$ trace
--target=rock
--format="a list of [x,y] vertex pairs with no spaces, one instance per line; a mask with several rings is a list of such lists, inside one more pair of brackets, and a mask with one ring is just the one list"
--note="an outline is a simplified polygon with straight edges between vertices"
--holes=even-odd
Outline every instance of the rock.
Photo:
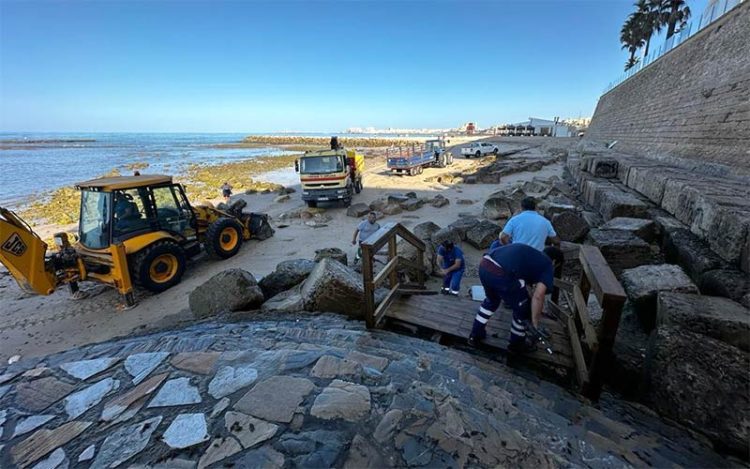
[[230,402],[229,398],[225,397],[217,402],[214,406],[210,415],[211,420],[216,417],[222,413],[229,406]]
[[555,216],[562,213],[571,212],[576,213],[577,209],[576,205],[572,204],[568,204],[548,202],[544,201],[538,205],[538,210],[542,211],[544,216],[551,220]]
[[347,210],[347,216],[352,217],[358,218],[367,215],[371,211],[372,211],[370,207],[366,204],[362,203],[358,203],[349,206]]
[[273,272],[263,278],[259,283],[261,289],[265,298],[271,298],[284,291],[288,290],[301,283],[305,280],[316,266],[315,262],[307,259],[298,259],[285,261],[278,264]]
[[[280,469],[284,467],[285,461],[285,456],[281,453],[273,449],[269,444],[260,448],[246,452],[238,459],[234,463],[234,467],[245,469]],[[307,466],[301,465],[296,467],[328,467],[324,466],[309,465]]]
[[384,371],[387,366],[388,366],[389,362],[387,358],[371,355],[356,351],[351,351],[346,355],[345,359],[359,363],[363,366],[372,368],[377,370],[380,372]]
[[424,201],[421,199],[410,198],[405,202],[401,202],[400,206],[403,210],[410,211],[416,211],[424,205]]
[[404,413],[401,409],[393,409],[388,411],[378,424],[373,434],[374,439],[382,444],[392,439],[403,417]]
[[243,450],[241,445],[233,437],[215,438],[211,443],[208,448],[198,462],[198,469],[203,469],[215,463],[223,460]]
[[51,420],[56,416],[49,414],[47,415],[36,415],[25,418],[21,420],[16,424],[13,434],[11,438],[14,438],[34,430]]
[[366,439],[357,433],[352,441],[347,458],[343,466],[344,469],[379,469],[387,466],[382,456],[378,453],[377,449],[370,444]]
[[271,312],[290,313],[302,311],[306,308],[301,293],[302,283],[291,289],[280,293],[274,296],[263,304],[261,308],[261,312]]
[[354,422],[359,420],[369,413],[371,405],[370,400],[370,393],[367,387],[336,379],[317,396],[310,411],[313,416],[327,420],[339,418]]
[[663,264],[661,265],[646,265],[623,271],[621,278],[622,284],[633,307],[647,331],[653,330],[656,323],[657,295],[662,292],[698,293],[698,289],[695,285],[679,266]]
[[647,218],[648,214],[649,205],[642,201],[632,194],[614,188],[614,189],[603,191],[597,204],[595,205],[602,216],[606,220],[619,217],[640,218]]
[[398,194],[389,194],[387,197],[387,205],[399,205],[402,203],[406,202],[410,199],[404,195]]
[[591,229],[588,235],[593,245],[599,248],[602,254],[615,274],[619,275],[623,270],[650,263],[652,257],[651,249],[648,244],[640,238],[628,232],[612,230],[607,230]]
[[70,375],[81,380],[85,380],[107,369],[119,360],[115,358],[98,358],[100,359],[87,360],[72,362],[60,365],[60,368]]
[[26,467],[72,440],[85,431],[93,423],[86,421],[74,421],[62,425],[52,430],[44,429],[39,430],[23,441],[14,445],[10,450],[10,454],[15,464],[20,467]]
[[389,204],[382,209],[383,214],[388,215],[393,215],[400,214],[403,210],[400,205],[394,204]]
[[253,239],[261,240],[265,240],[273,236],[275,232],[269,222],[268,215],[253,213],[250,216],[249,228]]
[[197,318],[206,318],[227,312],[255,309],[263,303],[264,298],[263,293],[252,274],[241,269],[229,269],[215,275],[192,291],[189,296],[190,309]]
[[648,397],[656,411],[706,435],[722,448],[728,448],[746,456],[750,434],[750,395],[747,391],[750,386],[750,355],[733,346],[706,336],[675,327],[658,327],[650,340],[647,358],[647,376],[649,380]]
[[112,378],[106,378],[96,383],[66,397],[64,401],[65,410],[71,420],[78,417],[97,404],[108,394],[113,391],[119,389],[120,381]]
[[476,248],[482,250],[488,248],[494,240],[498,239],[499,235],[502,230],[501,227],[489,221],[483,220],[474,226],[466,232],[466,241]]
[[362,368],[359,363],[345,359],[341,359],[330,355],[325,355],[318,360],[318,361],[311,371],[310,375],[319,378],[333,378],[341,376],[357,376],[362,374]]
[[467,184],[477,184],[478,181],[476,176],[467,176],[462,180]]
[[561,240],[571,242],[580,242],[588,233],[590,228],[589,225],[583,217],[571,211],[566,211],[553,216],[551,223],[555,231],[561,239]]
[[32,469],[67,469],[69,464],[64,451],[61,447],[52,452],[50,456],[36,464]]
[[495,196],[490,198],[485,201],[483,208],[482,216],[491,220],[508,219],[513,215],[513,212],[510,201],[504,196]]
[[162,439],[170,448],[179,449],[190,447],[201,443],[209,439],[205,415],[201,413],[192,413],[190,414],[179,414],[173,421],[164,433]]
[[403,195],[408,198],[415,199],[417,198],[417,196],[416,192],[412,191],[407,193]]
[[664,231],[663,240],[665,259],[669,262],[681,265],[694,281],[698,281],[703,273],[712,270],[726,268],[726,263],[708,247],[706,243],[701,240],[687,229],[681,228]]
[[183,377],[169,380],[164,385],[152,401],[148,404],[148,408],[186,405],[200,403],[202,400],[198,388],[190,384],[190,378]]
[[675,326],[722,341],[750,353],[750,310],[735,302],[726,298],[670,292],[659,292],[658,301],[656,326]]
[[314,260],[317,264],[324,259],[329,258],[339,262],[345,266],[348,266],[347,256],[345,252],[339,248],[326,248],[322,249],[315,250],[315,256]]
[[379,199],[374,201],[369,204],[369,207],[371,211],[380,212],[388,205],[388,201],[383,199]]
[[428,221],[419,224],[414,227],[412,231],[417,237],[424,241],[428,242],[431,238],[433,234],[440,230],[440,227],[436,224],[432,222]]
[[85,450],[81,452],[78,458],[78,462],[82,462],[87,461],[93,459],[95,452],[96,447],[93,443],[92,445],[88,446]]
[[291,197],[288,195],[286,194],[276,197],[274,200],[275,203],[281,203],[289,201]]
[[434,233],[431,238],[431,242],[434,249],[441,245],[444,241],[449,240],[453,241],[455,244],[459,244],[465,237],[465,234],[468,229],[478,224],[478,220],[466,218],[461,220],[467,220],[467,223],[461,226],[467,228],[462,238],[462,231],[455,222],[453,225],[442,229]]
[[106,404],[102,412],[100,419],[103,421],[111,421],[118,417],[134,403],[156,390],[167,377],[169,373],[165,373],[155,376],[140,384],[126,393],[117,397]]
[[598,156],[586,156],[583,160],[590,159],[590,162],[586,162],[588,170],[590,173],[597,177],[612,179],[616,178],[618,173],[618,162],[614,157]]
[[457,202],[458,205],[471,205],[474,203],[473,200],[467,199],[458,199]]
[[169,356],[169,352],[150,352],[146,353],[139,353],[128,356],[125,361],[125,369],[133,378],[133,384],[138,384],[144,379],[165,359]]
[[719,270],[713,270],[703,273],[700,277],[699,284],[701,292],[705,294],[725,297],[733,300],[749,308],[750,308],[750,275],[735,269],[721,269]]
[[214,371],[215,365],[221,354],[220,352],[186,352],[184,353],[180,353],[174,356],[171,361],[172,366],[176,368],[198,374],[209,375]]
[[230,411],[225,414],[225,426],[230,433],[239,440],[243,448],[248,449],[256,445],[273,437],[280,426],[237,412]]
[[291,422],[295,412],[304,399],[315,387],[311,381],[306,379],[287,376],[274,376],[258,383],[235,404],[234,409],[267,420],[285,423]]
[[254,368],[250,366],[241,366],[235,367],[229,366],[225,366],[220,368],[214,377],[209,383],[208,387],[208,391],[211,396],[217,399],[227,396],[251,384],[257,379],[258,371]]
[[162,417],[158,416],[130,426],[120,428],[107,436],[102,445],[96,458],[91,466],[91,469],[101,469],[119,466],[142,451],[148,444],[153,433],[161,422]]
[[36,412],[42,411],[48,407],[66,396],[75,389],[75,386],[64,382],[52,377],[47,377],[24,383],[20,383],[15,386],[16,397],[15,401],[17,405],[25,409]]
[[323,259],[316,267],[302,286],[301,293],[306,311],[320,311],[335,312],[358,318],[363,314],[364,300],[364,289],[361,277],[355,272],[344,265],[331,259]]
[[442,195],[438,194],[430,201],[430,203],[433,207],[438,208],[445,207],[443,206],[449,205],[450,201]]
[[616,217],[612,219],[600,227],[600,229],[607,230],[615,230],[628,231],[649,243],[654,241],[656,228],[655,224],[652,220],[637,218]]

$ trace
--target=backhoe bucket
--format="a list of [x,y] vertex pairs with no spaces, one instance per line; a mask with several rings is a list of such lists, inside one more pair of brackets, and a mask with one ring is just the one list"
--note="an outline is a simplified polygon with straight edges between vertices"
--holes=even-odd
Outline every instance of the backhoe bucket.
[[6,267],[22,289],[28,292],[43,295],[49,295],[54,291],[56,286],[55,273],[47,270],[45,266],[45,257],[47,246],[35,232],[19,217],[14,213],[6,209],[0,208],[0,262]]

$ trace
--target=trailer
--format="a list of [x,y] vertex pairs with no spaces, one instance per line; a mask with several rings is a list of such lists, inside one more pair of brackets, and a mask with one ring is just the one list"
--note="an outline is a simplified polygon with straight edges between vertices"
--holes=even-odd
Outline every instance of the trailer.
[[386,150],[387,167],[392,173],[402,175],[407,174],[411,176],[417,175],[422,173],[425,167],[436,167],[443,168],[453,164],[453,157],[451,152],[447,151],[443,139],[437,139],[435,140],[429,140],[422,144],[403,147],[393,147]]

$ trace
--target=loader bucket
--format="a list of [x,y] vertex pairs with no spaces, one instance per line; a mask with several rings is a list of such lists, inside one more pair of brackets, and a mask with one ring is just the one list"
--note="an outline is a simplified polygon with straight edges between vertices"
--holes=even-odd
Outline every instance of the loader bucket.
[[56,288],[55,273],[47,270],[45,266],[45,257],[47,246],[35,232],[19,217],[14,213],[6,209],[0,208],[0,262],[6,267],[22,289],[28,292],[43,295],[50,295]]

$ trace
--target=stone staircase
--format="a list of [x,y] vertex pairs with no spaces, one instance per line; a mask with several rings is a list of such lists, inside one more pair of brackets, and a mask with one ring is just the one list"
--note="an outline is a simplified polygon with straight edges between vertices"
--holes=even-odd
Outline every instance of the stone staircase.
[[363,323],[332,314],[300,315],[258,315],[250,322],[200,324],[180,330],[109,342],[11,365],[0,373],[0,467],[30,467],[43,461],[45,467],[235,467],[386,467],[390,466],[471,467],[520,467],[727,466],[733,462],[715,453],[705,441],[684,428],[665,422],[651,411],[604,394],[596,407],[533,374],[511,369],[494,357],[471,354],[399,334],[366,330]]

